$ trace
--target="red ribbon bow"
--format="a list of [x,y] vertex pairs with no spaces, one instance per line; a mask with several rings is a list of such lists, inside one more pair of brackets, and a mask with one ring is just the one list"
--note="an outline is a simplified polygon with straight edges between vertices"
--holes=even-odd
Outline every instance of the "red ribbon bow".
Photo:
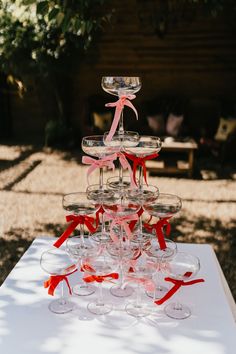
[[86,215],[67,215],[66,217],[66,221],[69,222],[71,221],[70,225],[68,227],[62,234],[59,238],[53,245],[54,246],[58,248],[60,247],[71,234],[74,230],[78,224],[83,224],[87,226],[88,230],[92,233],[94,233],[96,231],[96,227],[95,227],[91,224],[94,222],[94,218],[90,217]]
[[[189,286],[197,283],[204,282],[206,281],[203,279],[195,279],[190,281],[186,281],[174,279],[169,277],[166,277],[165,280],[173,283],[175,285],[160,299],[155,301],[155,304],[160,305],[162,304],[175,294],[181,287],[182,286]],[[190,272],[186,272],[185,275],[186,277],[190,277],[192,273]]]
[[104,281],[111,281],[113,279],[117,279],[119,278],[119,274],[117,273],[109,273],[109,274],[101,276],[93,275],[87,276],[83,278],[84,281],[88,283],[96,281],[96,282],[100,283]]
[[48,294],[54,296],[54,292],[56,288],[61,281],[65,280],[69,290],[69,293],[72,294],[71,288],[67,277],[68,276],[72,274],[78,270],[76,268],[74,271],[68,274],[64,275],[62,275],[50,276],[48,280],[44,282],[44,288],[48,288]]
[[109,142],[112,140],[113,135],[114,135],[118,125],[121,115],[123,109],[125,105],[131,108],[135,113],[137,119],[138,119],[138,115],[137,111],[134,106],[129,100],[131,100],[135,98],[137,96],[133,95],[122,95],[117,102],[108,103],[104,106],[109,107],[116,107],[114,118],[109,132],[107,136],[106,141]]
[[165,218],[163,218],[159,220],[156,224],[150,225],[147,223],[144,224],[144,227],[149,231],[155,230],[156,231],[156,235],[160,246],[161,251],[162,250],[166,248],[166,244],[164,235],[163,230],[164,226],[166,226],[166,233],[167,237],[169,235],[171,230],[171,226],[168,220],[171,218],[169,217]]
[[136,171],[138,166],[141,166],[143,169],[143,174],[146,185],[148,185],[147,180],[147,171],[145,163],[145,161],[154,159],[155,158],[159,156],[157,153],[152,154],[142,157],[138,157],[134,155],[126,153],[125,152],[125,156],[129,158],[132,162],[133,160],[133,178],[137,186],[136,175]]

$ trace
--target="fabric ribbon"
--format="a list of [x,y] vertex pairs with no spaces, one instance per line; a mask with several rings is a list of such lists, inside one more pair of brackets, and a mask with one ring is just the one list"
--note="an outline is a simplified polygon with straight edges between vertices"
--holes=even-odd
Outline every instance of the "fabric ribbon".
[[137,119],[138,119],[138,115],[137,111],[134,106],[130,101],[131,100],[133,100],[137,96],[129,94],[131,95],[122,95],[119,99],[118,101],[110,103],[105,104],[106,107],[116,107],[114,118],[109,132],[107,136],[106,141],[109,142],[111,141],[113,136],[115,133],[120,120],[121,114],[123,109],[125,105],[129,107],[135,112],[136,118]]
[[[132,233],[134,229],[138,220],[138,219],[136,220],[132,220],[129,224],[129,226]],[[138,210],[137,214],[139,218],[140,218],[144,211],[144,210],[142,207]]]
[[[181,287],[182,286],[189,286],[198,283],[205,282],[205,280],[203,279],[195,279],[190,281],[186,281],[174,279],[170,277],[166,277],[165,280],[174,284],[174,286],[160,299],[155,301],[155,304],[160,305],[162,304],[175,294]],[[192,273],[190,272],[186,272],[185,275],[186,277],[190,277]]]
[[105,221],[112,220],[112,221],[110,225],[111,232],[110,230],[110,235],[113,241],[113,242],[117,243],[119,240],[119,239],[115,233],[114,234],[113,227],[116,225],[122,226],[129,240],[130,239],[132,238],[132,233],[129,226],[128,221],[137,220],[138,218],[138,214],[127,215],[125,216],[114,217],[111,215],[107,213],[104,214],[105,218]]
[[168,220],[170,219],[170,217],[166,217],[161,219],[156,223],[152,225],[145,223],[144,226],[147,230],[151,232],[153,230],[155,230],[156,234],[160,247],[161,251],[162,250],[166,248],[166,244],[164,235],[163,230],[164,226],[166,226],[166,233],[167,237],[169,235],[171,230],[171,226]]
[[101,276],[97,275],[93,275],[85,276],[83,279],[85,282],[90,283],[95,281],[99,283],[101,283],[105,281],[109,281],[108,282],[112,280],[113,279],[117,279],[119,278],[119,274],[117,273],[109,273],[109,274]]
[[93,226],[94,218],[91,217],[86,215],[67,215],[66,217],[66,221],[69,222],[71,222],[67,229],[66,229],[53,245],[54,246],[58,248],[60,247],[71,234],[75,229],[78,224],[83,224],[87,226],[88,230],[92,233],[94,233],[96,231],[96,227]]
[[56,288],[61,281],[65,281],[69,290],[70,296],[72,293],[71,288],[67,277],[77,271],[77,269],[72,272],[68,274],[64,275],[62,275],[50,276],[48,280],[44,282],[44,288],[48,288],[48,294],[54,296],[54,292]]
[[153,292],[155,289],[155,285],[154,283],[151,279],[143,278],[142,277],[138,278],[131,276],[127,276],[126,278],[125,276],[125,281],[128,282],[135,282],[135,283],[143,285],[147,291]]
[[133,178],[135,182],[136,186],[137,184],[136,175],[137,167],[140,166],[143,170],[143,174],[146,185],[148,185],[147,180],[147,171],[145,163],[147,160],[151,160],[159,156],[159,154],[155,153],[143,157],[139,157],[125,152],[125,156],[132,161],[133,161]]
[[119,160],[121,165],[124,170],[128,169],[129,174],[130,176],[131,186],[133,189],[136,185],[136,183],[133,176],[133,172],[131,167],[127,159],[126,158],[125,154],[121,152],[117,152],[119,153],[116,153],[117,157]]
[[100,159],[95,159],[91,157],[87,156],[83,156],[82,159],[82,163],[85,164],[90,165],[87,172],[87,179],[91,173],[96,169],[99,168],[108,167],[108,168],[113,170],[114,172],[115,166],[113,162],[113,161],[116,157],[115,154],[113,154],[104,157]]
[[101,205],[99,209],[96,213],[96,229],[97,229],[100,222],[100,214],[103,215],[104,214],[104,210],[102,206]]

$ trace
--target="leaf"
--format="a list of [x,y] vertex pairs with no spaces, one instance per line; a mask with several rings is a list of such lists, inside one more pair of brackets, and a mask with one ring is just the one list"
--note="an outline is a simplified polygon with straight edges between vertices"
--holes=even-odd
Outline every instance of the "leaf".
[[57,16],[56,17],[57,25],[60,26],[61,26],[63,20],[65,15],[63,12],[59,12]]
[[53,8],[49,13],[48,17],[49,21],[50,21],[56,18],[60,11],[58,8]]
[[49,6],[48,1],[42,1],[38,3],[37,6],[37,14],[45,15],[48,11],[49,10]]
[[65,33],[68,29],[70,24],[71,18],[71,12],[69,11],[67,11],[65,15],[61,24],[62,32]]

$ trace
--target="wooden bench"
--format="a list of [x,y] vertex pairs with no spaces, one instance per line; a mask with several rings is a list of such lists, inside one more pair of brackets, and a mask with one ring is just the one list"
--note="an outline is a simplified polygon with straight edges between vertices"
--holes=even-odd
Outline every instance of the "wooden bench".
[[[189,140],[183,141],[179,141],[175,140],[173,141],[169,141],[165,139],[162,144],[162,148],[159,154],[160,154],[157,160],[147,161],[146,164],[147,167],[150,172],[154,172],[170,174],[186,174],[191,178],[193,173],[194,161],[194,151],[199,148],[194,139],[190,138]],[[167,161],[162,160],[162,152],[167,152],[173,154],[183,153],[187,156],[185,160],[179,160],[175,159],[175,164],[168,165]]]

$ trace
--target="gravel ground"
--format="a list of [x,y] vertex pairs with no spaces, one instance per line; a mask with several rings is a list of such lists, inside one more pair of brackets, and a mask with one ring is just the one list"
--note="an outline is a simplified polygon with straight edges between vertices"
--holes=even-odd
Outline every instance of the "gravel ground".
[[[72,152],[54,151],[45,151],[29,145],[18,145],[14,146],[0,145],[0,265],[1,269],[0,282],[2,282],[35,237],[43,235],[59,236],[65,226],[65,215],[61,205],[61,198],[63,193],[81,190],[85,190],[87,184],[86,173],[87,167],[80,165],[81,155]],[[158,186],[161,192],[173,193],[179,195],[183,201],[183,207],[181,211],[172,221],[172,238],[177,241],[185,242],[208,243],[214,247],[235,299],[236,297],[236,180],[230,178],[207,180],[167,177],[149,176],[149,183]],[[98,174],[94,173],[89,180],[90,183],[98,183]],[[105,172],[105,178],[114,174],[110,172]]]

